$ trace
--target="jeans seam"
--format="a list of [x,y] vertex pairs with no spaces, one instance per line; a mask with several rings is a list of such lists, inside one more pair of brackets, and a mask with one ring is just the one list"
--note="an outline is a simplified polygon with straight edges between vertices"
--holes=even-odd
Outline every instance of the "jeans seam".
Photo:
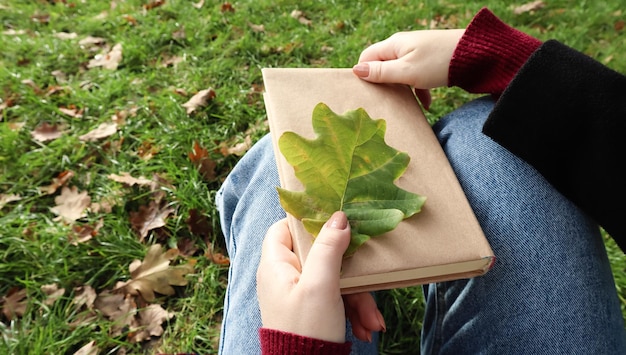
[[440,353],[443,341],[443,321],[447,307],[445,299],[446,287],[445,283],[436,283],[436,305],[437,309],[436,314],[436,318],[435,331],[433,345],[433,354],[437,354]]

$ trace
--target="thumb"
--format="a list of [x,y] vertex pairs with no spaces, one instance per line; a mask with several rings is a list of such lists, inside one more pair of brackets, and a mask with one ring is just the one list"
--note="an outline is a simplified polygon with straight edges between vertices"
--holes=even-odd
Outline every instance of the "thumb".
[[395,59],[396,60],[360,62],[353,67],[353,73],[362,79],[370,82],[379,83],[387,83],[413,85],[410,75],[407,75],[407,65],[403,61]]
[[314,279],[324,285],[338,282],[340,274],[343,255],[350,242],[350,227],[345,213],[337,210],[324,225],[314,242],[303,266],[300,282],[309,282],[308,279]]

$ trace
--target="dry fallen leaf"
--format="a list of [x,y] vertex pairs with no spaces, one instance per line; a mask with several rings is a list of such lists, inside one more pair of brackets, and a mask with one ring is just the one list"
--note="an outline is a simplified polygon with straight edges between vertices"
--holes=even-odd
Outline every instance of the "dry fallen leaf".
[[97,297],[94,303],[94,307],[110,320],[114,322],[111,331],[111,336],[119,336],[124,328],[135,326],[136,322],[134,318],[137,310],[136,304],[132,296],[118,293],[113,293],[109,291],[102,291]]
[[295,9],[297,10],[293,10],[290,15],[292,18],[296,19],[302,24],[308,26],[312,25],[312,21],[305,17],[302,11]]
[[165,219],[176,210],[166,206],[161,207],[161,204],[155,201],[150,201],[149,205],[143,205],[139,207],[139,211],[134,211],[130,212],[130,219],[132,227],[139,234],[140,241],[144,240],[150,230],[160,228],[166,225]]
[[130,342],[141,342],[148,339],[152,336],[160,337],[164,331],[162,324],[173,317],[174,313],[167,311],[157,304],[152,304],[147,307],[139,310],[138,330],[131,330]]
[[224,2],[221,6],[221,12],[235,12],[235,10],[232,4],[228,2]]
[[18,201],[22,199],[22,197],[18,195],[14,194],[0,194],[0,210],[7,204],[11,202]]
[[36,140],[40,142],[44,142],[56,139],[62,136],[64,132],[62,130],[59,125],[52,125],[47,122],[43,122],[37,126],[34,130],[30,132],[32,137]]
[[172,295],[176,293],[172,286],[185,286],[188,282],[184,275],[194,272],[195,260],[191,260],[186,264],[175,266],[170,266],[170,263],[179,253],[178,249],[170,249],[164,253],[160,244],[154,244],[149,248],[143,261],[135,260],[129,267],[131,274],[131,280],[115,288],[117,292],[123,291],[128,294],[140,296],[146,301],[151,302],[156,298],[155,293],[163,295]]
[[117,124],[113,122],[108,123],[104,123],[100,124],[97,128],[79,137],[80,141],[94,141],[111,136],[117,132]]
[[151,10],[155,8],[159,7],[165,4],[165,0],[155,0],[147,4],[144,4],[143,6],[145,10]]
[[22,317],[26,310],[27,304],[26,295],[26,289],[20,289],[16,287],[12,287],[7,293],[0,301],[2,305],[2,313],[6,319],[10,321],[18,317]]
[[106,43],[106,39],[99,37],[88,36],[79,41],[78,44],[83,48],[89,50],[93,50],[94,48],[98,48]]
[[212,226],[209,222],[209,218],[207,216],[196,209],[191,209],[189,212],[189,217],[185,220],[191,233],[197,236],[205,238],[212,234],[213,230]]
[[53,178],[51,185],[45,186],[40,187],[39,189],[42,193],[51,194],[55,193],[59,187],[63,186],[73,177],[75,173],[70,170],[66,170],[61,172],[57,177]]
[[74,32],[70,33],[66,32],[59,32],[54,34],[55,37],[63,40],[76,39],[78,35]]
[[133,177],[127,172],[122,172],[121,175],[113,174],[109,174],[107,177],[111,180],[125,184],[129,186],[137,185],[142,186],[150,186],[154,184],[153,181],[142,176],[138,178]]
[[192,3],[192,6],[195,8],[199,9],[203,7],[205,1],[203,0],[201,0],[197,3]]
[[94,303],[97,297],[95,290],[89,285],[78,286],[78,287],[74,288],[74,298],[72,301],[73,305],[74,303],[78,309],[82,308],[84,305],[87,309],[91,309],[94,307]]
[[187,115],[189,115],[195,112],[199,108],[207,105],[208,101],[216,97],[216,92],[211,88],[207,88],[209,89],[202,90],[197,93],[188,101],[181,105],[186,108]]
[[539,0],[535,1],[518,6],[513,9],[513,13],[516,15],[520,15],[520,14],[529,12],[541,9],[541,8],[545,7],[545,3],[543,1]]
[[95,345],[95,341],[91,341],[82,347],[73,354],[74,355],[97,355],[99,352],[99,348]]
[[56,302],[60,297],[64,295],[66,289],[62,288],[59,289],[57,284],[49,284],[47,285],[43,285],[39,288],[47,295],[47,297],[43,302],[45,305],[50,306]]
[[82,225],[76,225],[72,226],[72,231],[68,237],[70,244],[74,245],[78,245],[80,243],[84,243],[90,240],[97,235],[99,230],[105,224],[101,218],[95,225],[86,224]]
[[222,253],[212,251],[213,247],[212,243],[207,243],[207,249],[205,253],[205,257],[206,257],[214,263],[218,265],[227,266],[231,263],[230,262],[229,258]]
[[86,212],[85,211],[90,204],[91,200],[86,191],[79,192],[76,186],[69,188],[64,186],[60,195],[55,198],[56,206],[49,209],[58,216],[56,220],[61,219],[70,224],[75,222],[77,220],[86,216]]
[[249,134],[244,139],[244,141],[238,143],[233,146],[223,145],[221,146],[220,151],[223,156],[227,156],[232,155],[241,156],[251,148],[252,144],[252,140]]
[[111,70],[116,70],[122,59],[122,46],[120,42],[112,48],[110,52],[103,54],[99,54],[94,57],[94,59],[90,60],[87,66],[89,68],[100,67]]
[[78,109],[77,107],[71,106],[69,107],[59,107],[58,110],[62,113],[70,117],[75,118],[82,118],[84,109]]
[[215,169],[217,165],[215,161],[209,156],[207,149],[201,147],[198,142],[194,142],[193,150],[188,155],[190,159],[197,167],[200,173],[206,181],[212,181],[216,178]]

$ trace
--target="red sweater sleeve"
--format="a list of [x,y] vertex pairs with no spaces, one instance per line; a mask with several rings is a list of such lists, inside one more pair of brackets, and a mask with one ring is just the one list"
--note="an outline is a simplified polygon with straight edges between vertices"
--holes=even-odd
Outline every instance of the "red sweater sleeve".
[[351,353],[351,342],[341,343],[336,343],[307,337],[272,329],[264,328],[260,328],[259,332],[262,354],[267,355],[280,355],[284,354],[297,355],[346,355]]
[[482,8],[470,23],[456,48],[450,63],[448,86],[458,86],[471,93],[488,93],[499,96],[504,90],[530,56],[543,43],[538,40],[505,24],[486,8]]

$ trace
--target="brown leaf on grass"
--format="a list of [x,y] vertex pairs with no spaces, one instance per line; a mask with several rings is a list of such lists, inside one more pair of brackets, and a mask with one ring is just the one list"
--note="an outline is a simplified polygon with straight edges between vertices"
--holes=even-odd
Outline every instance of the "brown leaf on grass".
[[223,2],[221,6],[221,12],[235,12],[235,10],[232,4],[228,2]]
[[[186,34],[184,26],[181,26],[179,29],[173,32],[172,33],[172,38],[176,40],[182,40],[186,38]],[[181,62],[182,60],[182,59],[180,60]],[[176,59],[177,60],[178,62],[178,59]]]
[[543,1],[539,0],[531,2],[518,6],[513,9],[513,13],[516,15],[520,15],[520,14],[538,10],[543,8],[544,6],[545,8],[545,4]]
[[242,142],[237,143],[231,146],[228,143],[221,146],[220,149],[221,154],[225,157],[231,155],[241,156],[251,148],[252,144],[252,140],[250,135],[247,135]]
[[111,329],[111,336],[117,336],[121,335],[124,328],[135,326],[136,322],[134,318],[137,310],[137,306],[132,296],[120,293],[114,293],[110,291],[102,291],[97,297],[94,303],[94,307],[104,315],[108,319],[114,323]]
[[85,211],[90,204],[91,200],[86,191],[79,192],[76,186],[69,188],[64,186],[60,195],[55,198],[56,206],[49,209],[58,216],[55,220],[62,220],[69,224],[73,223],[80,218],[86,217],[86,213]]
[[72,225],[72,231],[68,237],[70,244],[74,245],[78,245],[80,243],[84,243],[88,241],[97,236],[98,232],[102,226],[105,224],[101,218],[95,225],[86,224],[82,225]]
[[85,307],[88,309],[93,309],[94,305],[97,295],[95,291],[91,286],[88,285],[78,286],[78,287],[74,288],[74,297],[72,303],[79,309]]
[[57,175],[57,177],[53,178],[51,185],[45,186],[40,187],[39,190],[43,193],[50,195],[55,193],[59,187],[64,186],[75,174],[72,170],[65,170]]
[[197,209],[191,209],[189,212],[189,217],[185,220],[191,233],[197,236],[205,238],[212,234],[213,230],[212,226],[209,222],[208,217]]
[[201,147],[197,141],[194,143],[192,152],[188,153],[188,155],[192,163],[194,163],[205,180],[209,181],[213,181],[216,176],[215,169],[217,164],[209,155],[207,149]]
[[115,291],[140,296],[147,302],[152,302],[156,297],[155,293],[163,295],[172,295],[176,293],[172,286],[185,286],[188,282],[184,275],[194,272],[195,260],[191,260],[185,264],[171,267],[170,262],[179,255],[178,249],[170,249],[164,253],[161,244],[154,244],[149,248],[143,261],[135,260],[129,267],[131,274],[131,280],[116,287]]
[[192,3],[192,6],[197,9],[199,9],[203,7],[205,1],[204,0],[200,0],[200,1],[196,3]]
[[227,266],[231,263],[230,262],[229,258],[222,253],[220,252],[213,251],[213,247],[214,248],[212,243],[207,243],[207,249],[205,253],[205,257],[212,261],[214,263],[218,265]]
[[206,106],[208,102],[216,97],[216,92],[211,88],[207,88],[209,89],[202,90],[197,93],[190,99],[185,103],[181,105],[186,108],[187,115],[192,115],[198,108]]
[[71,107],[59,107],[58,110],[62,113],[70,117],[75,118],[82,118],[83,116],[84,109],[80,109],[74,106],[69,106]]
[[165,4],[165,0],[155,0],[143,5],[144,9],[147,10],[151,10],[161,6]]
[[198,251],[198,247],[194,241],[192,239],[188,238],[182,238],[177,241],[177,248],[180,252],[180,255],[185,257],[189,257],[194,255]]
[[10,36],[21,35],[28,33],[24,30],[9,29],[2,32],[3,36],[4,35]]
[[185,57],[171,55],[167,54],[163,54],[161,57],[161,66],[163,67],[167,67],[171,66],[176,67],[177,65],[185,60]]
[[58,288],[58,284],[49,284],[47,285],[43,285],[39,288],[46,294],[47,297],[43,302],[45,305],[50,306],[56,302],[60,297],[64,295],[66,289],[62,288]]
[[163,334],[164,330],[162,324],[170,319],[174,316],[174,313],[167,311],[157,304],[152,304],[144,308],[139,310],[138,328],[134,330],[131,330],[131,334],[129,335],[130,341],[135,343],[150,339],[152,336],[159,337]]
[[137,185],[142,186],[150,186],[154,184],[153,181],[142,176],[138,178],[133,177],[127,172],[122,172],[121,175],[113,174],[109,174],[107,177],[111,180],[125,184],[129,186]]
[[104,38],[98,37],[88,36],[79,41],[78,43],[80,47],[89,50],[97,50],[106,43],[106,39]]
[[2,210],[6,204],[16,201],[18,201],[22,199],[22,197],[16,194],[0,194],[0,210]]
[[10,321],[23,316],[26,310],[27,306],[26,293],[26,289],[20,289],[17,287],[12,287],[7,293],[0,301],[2,305],[2,313],[6,319]]
[[80,141],[96,141],[103,138],[109,137],[117,132],[117,124],[113,122],[105,123],[100,124],[97,128],[79,137]]
[[263,24],[257,25],[258,24],[248,23],[248,25],[252,30],[253,32],[257,33],[261,33],[265,32],[265,28]]
[[149,205],[143,205],[139,207],[139,211],[134,211],[130,212],[130,220],[132,228],[138,233],[140,242],[144,240],[150,230],[160,228],[166,225],[165,219],[176,210],[167,206],[161,206],[161,203],[154,201],[150,201]]
[[36,94],[40,94],[42,93],[42,89],[31,79],[25,79],[21,81],[21,83],[27,86],[31,87]]
[[99,348],[95,345],[95,341],[91,341],[82,347],[73,354],[74,355],[95,355],[99,354]]
[[40,142],[44,142],[56,139],[60,137],[64,134],[60,125],[52,125],[47,122],[43,122],[37,126],[34,130],[30,132],[33,139],[34,139]]
[[50,20],[50,15],[48,14],[35,14],[30,17],[33,22],[48,24]]
[[312,25],[312,21],[305,17],[303,12],[299,10],[295,9],[297,10],[293,10],[290,15],[292,18],[296,19],[302,24],[308,26]]
[[64,32],[58,32],[54,34],[54,37],[64,40],[74,39],[78,37],[77,33],[73,32],[72,33]]
[[137,19],[131,15],[125,14],[126,15],[122,15],[122,18],[127,21],[130,25],[136,26],[138,23]]
[[107,53],[99,54],[94,57],[94,59],[90,60],[87,66],[89,68],[101,67],[105,69],[112,70],[116,70],[122,59],[122,44],[118,43]]

